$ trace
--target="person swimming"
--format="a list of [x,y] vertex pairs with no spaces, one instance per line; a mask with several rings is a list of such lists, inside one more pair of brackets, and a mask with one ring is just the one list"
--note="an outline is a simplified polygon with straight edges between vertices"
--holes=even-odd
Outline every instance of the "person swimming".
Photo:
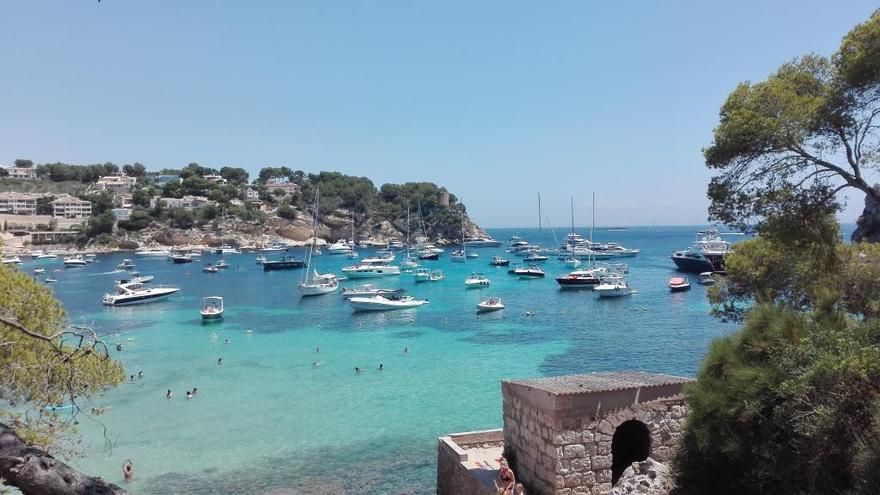
[[227,338],[224,343],[227,344],[229,344],[229,339]]
[[217,361],[217,365],[222,365],[223,363],[223,359],[221,356]]
[[316,347],[315,352],[320,352],[320,347]]
[[379,371],[383,371],[384,370],[384,366],[381,362],[378,369]]
[[192,393],[192,394],[194,397],[197,393],[197,388],[193,388]]
[[133,381],[134,379],[134,375],[132,375],[134,374],[130,375],[130,381]]
[[172,399],[173,395],[173,394],[171,390],[172,389],[168,389],[166,394],[166,398],[168,399]]
[[405,347],[403,351],[404,353],[408,353],[409,352],[408,347]]
[[124,478],[127,481],[131,480],[134,476],[134,470],[132,461],[130,459],[126,459],[123,463],[123,466],[122,466]]
[[187,390],[189,391],[186,391],[186,399],[192,399],[193,395],[191,391]]
[[138,377],[141,378],[145,375],[144,374],[142,370],[138,372]]
[[356,373],[361,373],[361,369],[359,367],[355,367],[354,369]]
[[116,346],[116,350],[118,351],[122,351],[122,346],[121,344],[117,344]]

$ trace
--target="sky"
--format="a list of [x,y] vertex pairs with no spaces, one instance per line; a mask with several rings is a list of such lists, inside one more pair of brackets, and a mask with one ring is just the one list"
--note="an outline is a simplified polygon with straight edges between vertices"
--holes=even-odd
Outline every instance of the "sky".
[[[597,225],[703,224],[707,215],[706,186],[710,177],[700,150],[709,144],[722,102],[741,80],[761,81],[785,61],[810,52],[831,55],[849,29],[868,18],[877,5],[868,1],[618,1],[422,1],[418,0],[212,1],[62,0],[0,3],[0,165],[22,157],[38,162],[144,164],[151,170],[182,167],[193,161],[211,167],[242,166],[254,175],[262,166],[285,166],[310,172],[325,170],[368,177],[378,186],[385,182],[433,181],[461,197],[475,222],[487,227],[536,227],[538,192],[551,225],[569,225],[569,199],[574,197],[576,224],[589,224],[591,193],[596,192]],[[842,220],[851,222],[860,213],[864,195],[849,192]]]

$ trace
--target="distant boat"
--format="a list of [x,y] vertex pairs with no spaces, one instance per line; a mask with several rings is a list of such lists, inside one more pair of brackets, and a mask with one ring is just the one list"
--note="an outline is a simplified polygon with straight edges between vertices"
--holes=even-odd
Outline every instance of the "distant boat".
[[128,259],[124,259],[121,263],[118,264],[116,268],[119,270],[131,270],[135,268],[136,267],[132,260]]
[[602,279],[601,283],[593,288],[594,293],[598,295],[599,298],[612,298],[628,296],[634,293],[635,291],[621,276],[615,275]]
[[503,243],[490,237],[475,237],[465,239],[463,245],[469,247],[500,247]]
[[268,260],[267,259],[266,257],[262,255],[258,255],[255,259],[256,263],[261,265]]
[[41,274],[45,272],[45,269],[43,268],[36,268],[35,270],[34,268],[34,273],[37,274]]
[[477,273],[472,273],[464,282],[466,288],[482,288],[490,286],[490,280],[486,277],[481,274]]
[[117,291],[113,294],[105,294],[102,300],[104,305],[113,306],[140,304],[151,302],[165,298],[180,291],[179,287],[170,287],[162,286],[146,287],[140,283],[128,283],[117,285]]
[[527,267],[522,267],[516,266],[509,269],[507,273],[515,275],[521,278],[542,278],[545,276],[545,272],[541,268],[536,265],[532,265]]
[[57,279],[51,278],[46,278],[45,281],[47,283],[54,283],[58,281]]
[[20,264],[22,263],[21,259],[17,256],[12,256],[14,257],[5,257],[0,260],[0,263],[5,264]]
[[686,277],[673,277],[668,281],[668,286],[671,292],[681,292],[686,291],[691,289],[690,283]]
[[66,267],[76,267],[85,266],[88,264],[82,255],[76,255],[74,256],[69,256],[63,259],[63,265]]
[[307,264],[303,261],[290,256],[285,256],[277,260],[266,260],[261,263],[264,271],[271,271],[295,269],[304,268]]
[[452,252],[450,256],[450,260],[454,262],[465,262],[467,257],[465,252],[462,250],[457,250],[453,252]]
[[500,298],[496,297],[492,297],[477,304],[477,308],[479,312],[488,312],[506,309]]
[[167,257],[172,253],[168,249],[164,248],[146,248],[135,251],[134,255],[141,256],[156,256]]
[[365,284],[352,288],[343,288],[342,295],[345,298],[360,297],[369,297],[379,295],[389,296],[395,294],[399,294],[405,291],[405,289],[394,289],[380,288],[370,284]]
[[493,256],[489,264],[492,266],[507,266],[510,264],[510,260],[504,258],[500,256]]
[[223,318],[224,308],[224,301],[222,297],[218,296],[210,296],[202,299],[201,302],[201,309],[200,313],[203,320],[215,320]]
[[182,254],[174,254],[170,257],[172,261],[176,264],[192,263],[193,259],[192,255],[188,253]]
[[[315,254],[316,248],[315,244],[317,232],[317,226],[319,215],[319,203],[320,193],[318,188],[315,192],[314,209],[314,215],[312,231],[312,245],[310,250],[306,259],[306,269],[303,275],[303,278],[298,287],[303,297],[323,295],[335,292],[339,287],[339,283],[335,275],[319,275],[317,269],[313,268],[312,259]],[[328,248],[329,254],[341,254],[349,249],[347,244],[343,242],[337,243]]]
[[203,267],[202,271],[208,273],[215,273],[219,272],[219,268],[215,266],[212,264],[207,264]]
[[713,285],[716,281],[713,272],[703,272],[699,274],[698,283],[702,285]]
[[420,307],[429,303],[427,300],[416,299],[412,296],[388,297],[381,295],[377,295],[372,297],[354,297],[348,300],[354,311],[382,311],[408,309],[412,309]]

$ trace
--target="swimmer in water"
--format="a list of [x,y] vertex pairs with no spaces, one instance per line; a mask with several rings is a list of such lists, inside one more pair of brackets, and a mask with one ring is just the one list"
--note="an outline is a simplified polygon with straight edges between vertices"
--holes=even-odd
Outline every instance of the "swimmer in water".
[[138,372],[138,377],[141,378],[145,375],[144,374],[142,370]]
[[381,362],[378,369],[379,371],[383,371],[384,367],[384,366]]
[[193,388],[192,393],[192,394],[194,397],[197,393],[197,388]]
[[172,400],[173,395],[172,391],[169,389],[168,389],[166,394],[166,398],[170,400],[171,398]]
[[405,347],[403,351],[404,353],[408,353],[409,352],[408,347]]
[[117,344],[116,346],[116,350],[118,351],[122,351],[122,346],[121,344]]
[[223,359],[224,358],[220,357],[217,362],[218,365],[222,365],[223,363]]
[[361,371],[359,367],[355,367],[354,370],[355,368],[356,373],[360,373]]
[[130,459],[126,459],[123,464],[123,471],[124,479],[127,481],[131,480],[134,476],[134,472],[133,465],[132,461]]
[[316,352],[320,352],[320,347],[316,347],[316,351],[315,349]]
[[229,344],[229,339],[225,339],[225,344]]
[[133,381],[134,379],[134,375],[132,375],[134,374],[130,375],[130,381]]
[[189,391],[186,391],[186,399],[192,399],[193,396],[191,391],[187,390]]

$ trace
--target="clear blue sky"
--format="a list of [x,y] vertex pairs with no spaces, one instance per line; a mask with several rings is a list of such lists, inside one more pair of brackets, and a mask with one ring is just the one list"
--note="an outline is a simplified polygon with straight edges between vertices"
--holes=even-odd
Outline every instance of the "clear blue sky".
[[[469,1],[183,1],[64,0],[51,2],[7,1],[0,6],[3,21],[0,38],[0,164],[24,157],[37,161],[143,163],[150,169],[182,166],[192,161],[209,166],[242,166],[253,173],[261,167],[285,165],[310,172],[333,170],[370,177],[375,182],[435,181],[462,196],[476,222],[488,226],[524,226],[536,223],[536,193],[541,192],[553,225],[569,224],[568,199],[574,194],[579,225],[588,223],[590,192],[596,190],[599,224],[688,224],[705,222],[707,178],[700,151],[709,142],[721,103],[740,80],[761,80],[788,59],[813,51],[830,55],[853,24],[866,20],[877,5],[868,1],[707,2]],[[853,194],[844,220],[854,220],[863,198]]]

